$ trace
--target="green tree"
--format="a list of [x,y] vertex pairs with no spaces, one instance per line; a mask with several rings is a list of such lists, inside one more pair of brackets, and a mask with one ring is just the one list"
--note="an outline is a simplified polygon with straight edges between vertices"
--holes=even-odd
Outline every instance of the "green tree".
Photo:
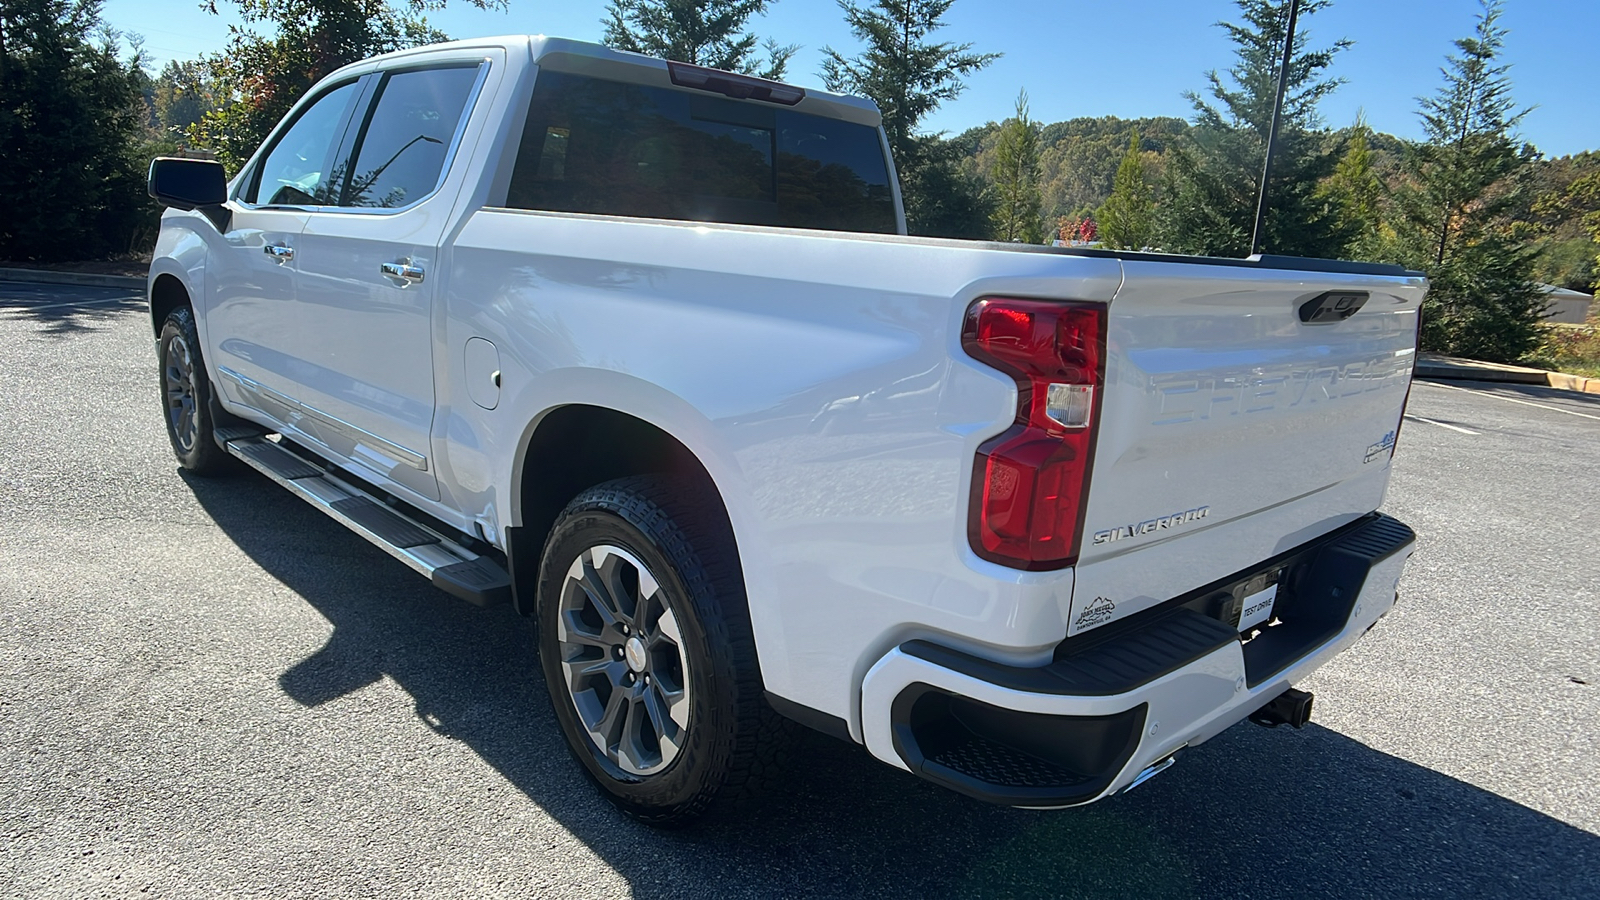
[[1021,91],[1016,101],[1015,116],[1002,125],[996,148],[994,175],[996,190],[996,207],[991,217],[994,239],[1010,242],[1038,243],[1042,240],[1041,203],[1038,182],[1040,131],[1038,124],[1029,117],[1026,91]]
[[1135,129],[1131,136],[1128,148],[1117,169],[1111,194],[1096,214],[1100,237],[1104,244],[1112,249],[1139,250],[1149,246],[1153,240],[1154,221],[1154,198],[1147,177],[1139,132]]
[[1542,335],[1540,322],[1546,301],[1531,276],[1538,251],[1515,224],[1516,213],[1526,205],[1526,189],[1535,151],[1517,140],[1513,131],[1528,110],[1518,110],[1510,92],[1509,66],[1500,62],[1507,31],[1498,24],[1502,8],[1499,0],[1484,1],[1473,36],[1455,41],[1458,54],[1449,55],[1443,84],[1434,96],[1422,99],[1420,113],[1427,141],[1412,148],[1407,161],[1408,185],[1396,196],[1401,211],[1402,261],[1428,272],[1431,284],[1423,313],[1423,346],[1429,349],[1494,361],[1512,362],[1534,349]]
[[1332,175],[1319,186],[1318,193],[1335,213],[1342,231],[1351,236],[1347,256],[1359,259],[1377,259],[1385,255],[1385,237],[1383,226],[1385,187],[1375,169],[1370,143],[1371,130],[1359,116],[1346,138],[1346,150],[1338,162]]
[[199,60],[184,61],[170,60],[150,85],[150,100],[155,130],[162,136],[175,134],[182,135],[214,107],[207,65]]
[[[230,36],[225,51],[205,57],[217,105],[188,130],[193,145],[213,150],[230,171],[237,171],[298,99],[320,79],[340,67],[382,53],[445,40],[445,35],[430,26],[421,12],[443,7],[446,0],[407,0],[400,6],[392,6],[385,0],[231,0],[247,27],[230,26]],[[504,9],[506,0],[465,0],[476,7]],[[216,14],[218,0],[206,0],[205,8]],[[263,26],[270,34],[251,31],[251,26]]]
[[907,159],[896,161],[905,202],[909,233],[918,235],[970,239],[988,239],[991,233],[991,219],[995,204],[986,180],[971,169],[969,155],[960,143],[931,135],[913,136]]
[[[1573,181],[1567,192],[1570,204],[1582,210],[1580,221],[1583,228],[1587,231],[1593,242],[1587,249],[1595,255],[1592,259],[1591,280],[1594,272],[1600,272],[1600,171],[1593,171]],[[1579,289],[1587,289],[1594,286],[1592,279],[1590,284]]]
[[772,0],[611,0],[603,40],[608,46],[681,62],[780,80],[799,45],[781,45],[769,38],[763,45],[767,55],[764,65],[755,58],[758,37],[743,30],[749,17],[763,13]]
[[121,61],[116,37],[100,19],[101,0],[0,0],[0,160],[0,198],[4,198],[5,212],[0,218],[0,259],[40,261],[95,258],[132,249],[146,236],[152,207],[144,197],[142,162],[135,153],[144,130],[140,60]]
[[[1209,101],[1195,92],[1187,95],[1195,111],[1190,143],[1172,154],[1161,223],[1161,240],[1169,249],[1206,255],[1241,256],[1248,252],[1289,14],[1289,0],[1236,0],[1243,23],[1219,22],[1234,46],[1236,61],[1224,77],[1214,70],[1207,73]],[[1325,74],[1337,55],[1352,44],[1342,39],[1323,49],[1309,49],[1310,32],[1301,26],[1295,33],[1268,194],[1268,205],[1261,244],[1264,252],[1306,256],[1340,256],[1352,235],[1344,232],[1315,187],[1332,172],[1338,159],[1317,112],[1318,104],[1344,82]],[[1332,0],[1305,0],[1300,9],[1301,23],[1329,6]]]
[[1540,160],[1534,165],[1535,199],[1528,216],[1541,232],[1539,240],[1540,256],[1533,275],[1538,281],[1586,292],[1593,290],[1599,269],[1592,229],[1600,226],[1600,152],[1590,151],[1569,156]]
[[[918,127],[925,117],[964,90],[964,78],[991,64],[1001,54],[972,52],[972,45],[933,41],[932,34],[945,26],[942,19],[955,0],[875,0],[870,7],[859,6],[852,0],[839,0],[852,34],[866,46],[857,55],[848,57],[827,46],[821,74],[828,89],[873,98],[883,115],[883,125],[900,177],[909,226],[913,233],[960,237],[983,237],[988,224],[980,214],[986,203],[975,180],[954,168],[954,155],[944,141],[918,134]],[[963,191],[959,197],[939,194],[949,190]]]
[[[1161,183],[1165,168],[1165,156],[1190,127],[1186,121],[1170,117],[1130,119],[1107,117],[1082,117],[1042,126],[1039,182],[1044,220],[1049,222],[1074,213],[1097,210],[1111,194],[1115,175],[1126,150],[1130,131],[1139,131],[1147,182],[1153,186]],[[965,131],[954,139],[969,158],[963,166],[986,180],[992,180],[994,151],[1001,125],[993,122]]]

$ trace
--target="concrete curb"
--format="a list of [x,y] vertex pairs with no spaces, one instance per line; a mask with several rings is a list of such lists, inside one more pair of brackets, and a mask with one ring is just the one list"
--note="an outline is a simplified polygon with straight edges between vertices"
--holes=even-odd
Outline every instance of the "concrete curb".
[[9,282],[57,284],[135,289],[143,292],[147,279],[139,277],[53,271],[16,268],[0,268],[0,281]]
[[1415,370],[1416,377],[1449,380],[1468,380],[1543,385],[1548,384],[1546,371],[1526,367],[1506,365],[1425,353],[1419,355]]
[[1591,394],[1600,394],[1600,378],[1594,378],[1555,372],[1547,373],[1549,387]]
[[1583,393],[1600,394],[1600,379],[1530,368],[1427,354],[1420,354],[1414,372],[1416,378],[1436,380],[1461,380],[1536,385]]

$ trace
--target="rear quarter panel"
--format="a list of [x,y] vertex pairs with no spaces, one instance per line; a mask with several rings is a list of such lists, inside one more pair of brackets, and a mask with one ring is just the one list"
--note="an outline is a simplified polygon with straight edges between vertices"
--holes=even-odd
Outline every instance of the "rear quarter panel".
[[1072,573],[1021,573],[978,560],[967,547],[965,507],[975,446],[1010,424],[1016,391],[1009,378],[967,359],[958,346],[961,317],[970,300],[988,293],[1108,301],[1121,281],[1118,261],[1010,252],[986,245],[495,210],[474,213],[450,251],[446,345],[451,371],[459,371],[466,340],[484,337],[499,349],[504,389],[495,410],[480,409],[458,385],[441,385],[438,430],[447,437],[442,474],[460,508],[494,509],[504,524],[517,523],[514,495],[520,448],[543,414],[564,404],[585,403],[617,409],[658,425],[696,453],[721,491],[739,544],[764,678],[769,691],[854,722],[855,690],[871,661],[897,642],[918,634],[1012,658],[1037,660],[1065,635]]

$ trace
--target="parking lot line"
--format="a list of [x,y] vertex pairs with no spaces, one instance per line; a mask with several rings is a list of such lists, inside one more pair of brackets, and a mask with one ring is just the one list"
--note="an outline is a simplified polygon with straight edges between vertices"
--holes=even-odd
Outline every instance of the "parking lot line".
[[91,300],[72,301],[46,304],[13,304],[0,302],[0,310],[9,311],[23,311],[27,312],[65,307],[88,306],[142,299],[139,295],[127,295],[123,296]]
[[1405,418],[1437,426],[1469,435],[1478,435],[1481,433],[1466,428],[1408,413],[1406,413]]
[[1600,421],[1600,416],[1564,409],[1558,407],[1504,396],[1492,393],[1433,382],[1429,382],[1430,386],[1471,393],[1480,396],[1484,396],[1520,404],[1563,413],[1589,419]]

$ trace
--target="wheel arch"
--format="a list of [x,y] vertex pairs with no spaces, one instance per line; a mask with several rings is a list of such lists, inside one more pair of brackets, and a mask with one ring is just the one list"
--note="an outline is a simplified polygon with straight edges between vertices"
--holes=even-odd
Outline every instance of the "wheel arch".
[[707,467],[688,444],[664,428],[641,417],[609,407],[585,403],[571,403],[550,408],[529,426],[513,470],[514,523],[508,530],[507,554],[510,559],[516,608],[523,615],[532,615],[539,561],[547,537],[562,509],[583,490],[604,482],[633,475],[664,474],[685,476],[715,495],[723,518],[734,532],[727,499]]
[[169,314],[175,309],[182,306],[194,307],[192,298],[187,288],[179,277],[169,272],[162,272],[151,279],[149,289],[149,303],[152,332],[152,337],[159,337],[163,323]]

